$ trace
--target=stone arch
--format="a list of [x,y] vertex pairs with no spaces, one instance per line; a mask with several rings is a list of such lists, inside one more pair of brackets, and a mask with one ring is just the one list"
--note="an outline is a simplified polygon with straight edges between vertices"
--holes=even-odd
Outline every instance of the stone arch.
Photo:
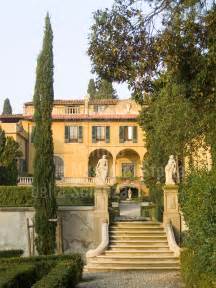
[[106,155],[108,160],[109,165],[108,176],[108,177],[112,177],[113,175],[113,157],[111,153],[108,150],[104,149],[95,149],[89,154],[88,165],[88,176],[90,177],[94,177],[95,175],[95,169],[97,164],[99,160],[100,159],[101,159],[103,155]]
[[116,157],[116,161],[115,166],[116,164],[116,175],[117,177],[130,178],[134,178],[142,176],[141,173],[141,158],[138,152],[137,153],[134,149],[128,148],[130,149],[124,149],[120,151],[119,152]]
[[60,180],[60,179],[64,178],[64,160],[59,156],[55,155],[54,158],[55,171],[55,175],[56,179]]

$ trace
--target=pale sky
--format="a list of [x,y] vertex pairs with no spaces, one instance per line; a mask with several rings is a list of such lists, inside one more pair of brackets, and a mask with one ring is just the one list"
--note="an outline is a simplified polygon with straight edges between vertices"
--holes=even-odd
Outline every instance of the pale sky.
[[[114,0],[87,0],[83,1],[79,0],[0,0],[0,86],[0,114],[2,111],[2,106],[5,98],[9,98],[13,109],[13,113],[21,113],[24,102],[32,100],[34,88],[35,78],[36,60],[41,48],[44,28],[44,19],[47,11],[50,13],[53,31],[54,31],[54,46],[55,82],[54,86],[55,92],[55,99],[70,99],[83,98],[86,93],[88,82],[91,77],[91,64],[87,54],[89,29],[92,22],[92,14],[95,10],[111,6]],[[116,86],[120,98],[129,98],[130,95],[126,85]]]

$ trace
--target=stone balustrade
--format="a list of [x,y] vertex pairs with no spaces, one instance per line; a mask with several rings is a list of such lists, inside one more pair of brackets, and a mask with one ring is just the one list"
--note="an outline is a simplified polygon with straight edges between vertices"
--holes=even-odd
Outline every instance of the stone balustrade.
[[[55,181],[58,186],[73,185],[78,185],[95,186],[95,178],[93,177],[64,177],[63,179]],[[32,185],[33,181],[33,177],[19,177],[18,181],[18,185],[21,186],[28,186]],[[117,179],[113,177],[109,177],[106,179],[107,185],[111,185],[115,184],[116,180]]]

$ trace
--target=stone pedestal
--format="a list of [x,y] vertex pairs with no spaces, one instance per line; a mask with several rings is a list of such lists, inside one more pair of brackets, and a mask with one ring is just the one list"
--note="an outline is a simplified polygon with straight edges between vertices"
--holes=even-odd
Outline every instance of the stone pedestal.
[[101,241],[101,234],[102,224],[109,221],[108,202],[110,190],[110,187],[108,186],[97,186],[95,189],[95,202],[94,221],[94,226],[95,242],[99,244]]
[[170,222],[171,222],[175,235],[177,243],[180,239],[181,219],[179,210],[178,197],[178,186],[176,185],[167,185],[165,186],[164,187],[164,208],[163,221],[164,225],[165,225]]

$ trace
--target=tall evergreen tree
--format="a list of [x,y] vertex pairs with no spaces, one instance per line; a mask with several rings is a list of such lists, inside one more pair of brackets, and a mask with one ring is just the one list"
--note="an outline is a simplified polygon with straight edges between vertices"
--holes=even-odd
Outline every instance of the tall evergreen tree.
[[45,254],[43,255],[53,254],[55,251],[56,243],[55,239],[56,225],[51,219],[55,219],[57,216],[57,208],[54,190],[55,190],[55,178],[54,153],[52,133],[51,127],[52,123],[52,117],[51,115],[53,107],[54,92],[53,87],[53,72],[54,68],[53,59],[53,34],[49,16],[48,13],[45,20],[45,31],[42,50],[37,60],[36,79],[34,98],[33,98],[35,110],[34,117],[35,124],[34,143],[35,147],[34,170],[33,190],[35,198],[34,204],[35,210],[35,230],[37,235],[36,240],[36,244],[37,250],[40,255]]
[[89,81],[87,93],[89,94],[90,98],[90,99],[94,99],[96,94],[96,87],[94,79],[90,79]]
[[109,80],[102,79],[101,81],[100,79],[98,86],[98,90],[95,98],[100,99],[117,99],[117,97],[115,89],[113,87],[112,82],[107,81]]
[[18,172],[16,159],[21,156],[22,156],[19,145],[12,137],[6,137],[4,132],[0,126],[0,185],[16,185],[17,181]]
[[4,101],[3,110],[2,115],[11,115],[12,113],[12,108],[10,102],[10,101],[7,97]]

